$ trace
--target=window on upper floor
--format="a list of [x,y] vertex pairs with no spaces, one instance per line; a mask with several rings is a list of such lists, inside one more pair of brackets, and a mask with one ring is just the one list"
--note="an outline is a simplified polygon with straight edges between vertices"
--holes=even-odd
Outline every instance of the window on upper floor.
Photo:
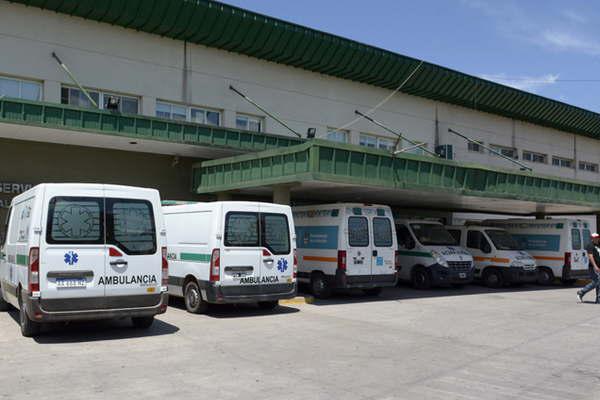
[[574,168],[574,160],[572,159],[565,158],[554,156],[552,158],[552,165],[564,168],[570,168],[570,169]]
[[483,143],[482,141],[476,141],[474,142],[468,142],[467,147],[468,145],[468,151],[473,152],[479,153],[483,153],[484,152]]
[[[113,104],[119,112],[130,114],[138,114],[140,101],[138,97],[119,94],[91,89],[86,89],[91,98],[96,102],[100,109],[111,109],[109,103]],[[79,107],[90,108],[94,108],[94,107],[82,90],[78,88],[67,86],[63,86],[61,89],[61,103]]]
[[258,132],[262,132],[264,124],[264,119],[261,117],[238,113],[236,116],[236,128],[251,131]]
[[365,147],[376,148],[391,151],[395,149],[396,142],[394,139],[373,135],[365,133],[361,133],[359,139],[359,144]]
[[[497,152],[507,157],[515,159],[518,159],[518,153],[516,148],[497,145],[490,145],[491,148]],[[490,152],[490,154],[498,156],[494,152]]]
[[600,164],[583,161],[579,161],[578,164],[579,170],[580,170],[597,173],[599,172],[599,165]]
[[526,161],[534,163],[541,163],[546,164],[549,157],[545,154],[534,152],[524,150],[522,153],[522,157],[524,161]]
[[9,77],[0,76],[0,96],[16,98],[35,101],[41,100],[42,88],[42,84],[38,82]]
[[221,122],[221,113],[216,110],[191,106],[187,106],[179,104],[162,101],[156,101],[156,116],[162,118],[180,121],[188,121],[207,125],[220,126]]
[[349,141],[349,135],[350,135],[349,131],[341,129],[332,128],[328,128],[326,139],[332,141],[342,143],[348,143]]

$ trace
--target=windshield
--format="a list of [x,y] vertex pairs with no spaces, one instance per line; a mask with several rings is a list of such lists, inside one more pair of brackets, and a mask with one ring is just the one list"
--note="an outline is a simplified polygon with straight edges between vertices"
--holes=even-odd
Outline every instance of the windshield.
[[519,245],[515,239],[506,231],[502,230],[485,230],[486,233],[498,251],[499,250],[521,250]]
[[423,245],[441,246],[448,245],[457,245],[457,243],[453,236],[441,225],[435,224],[423,224],[415,223],[410,225],[412,230],[418,241]]

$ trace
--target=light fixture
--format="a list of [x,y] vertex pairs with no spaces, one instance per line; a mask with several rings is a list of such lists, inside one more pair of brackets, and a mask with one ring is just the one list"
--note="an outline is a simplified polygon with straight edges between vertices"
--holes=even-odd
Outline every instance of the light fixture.
[[316,128],[308,128],[307,133],[307,139],[314,139],[316,135]]
[[112,96],[108,96],[106,107],[105,107],[107,110],[118,111],[119,107],[119,99],[116,97]]

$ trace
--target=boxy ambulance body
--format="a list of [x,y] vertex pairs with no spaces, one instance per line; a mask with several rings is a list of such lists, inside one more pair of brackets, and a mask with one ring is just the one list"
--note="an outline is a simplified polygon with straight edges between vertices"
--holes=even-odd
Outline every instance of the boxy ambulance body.
[[589,243],[591,234],[588,223],[577,219],[508,219],[506,220],[489,220],[482,222],[486,225],[506,229],[518,243],[520,248],[526,251],[535,258],[538,268],[538,281],[542,284],[550,284],[555,278],[559,278],[565,283],[571,283],[580,278],[589,278],[588,259],[585,247]]
[[209,303],[243,303],[256,302],[262,308],[275,308],[280,300],[296,296],[296,275],[294,225],[290,206],[256,202],[235,202],[231,201],[187,204],[162,207],[167,228],[168,256],[170,266],[169,293],[184,298],[187,310],[192,313],[201,313],[206,311]]
[[369,294],[375,295],[379,293],[382,287],[395,286],[397,281],[396,256],[397,244],[392,214],[389,206],[345,203],[294,207],[293,211],[296,228],[298,251],[298,277],[301,282],[309,283],[313,294],[318,297],[328,297],[334,289],[360,288]]
[[11,305],[19,309],[21,330],[24,336],[33,336],[39,333],[40,325],[45,322],[88,319],[131,317],[135,327],[149,327],[156,314],[165,312],[168,301],[167,288],[168,266],[166,259],[166,241],[159,195],[157,190],[123,186],[95,184],[41,184],[15,197],[12,202],[5,228],[6,238],[0,249],[0,308],[5,310]]
[[475,225],[465,225],[461,226],[446,226],[447,229],[461,246],[469,251],[473,257],[475,266],[474,277],[482,281],[487,287],[498,288],[506,284],[513,284],[537,282],[537,269],[535,259],[525,251],[521,250],[519,245],[507,231],[500,228]]
[[453,237],[440,222],[425,220],[397,220],[396,225],[399,247],[400,279],[411,283],[414,288],[425,289],[435,286],[459,285],[470,283],[473,279],[473,257],[455,241]]

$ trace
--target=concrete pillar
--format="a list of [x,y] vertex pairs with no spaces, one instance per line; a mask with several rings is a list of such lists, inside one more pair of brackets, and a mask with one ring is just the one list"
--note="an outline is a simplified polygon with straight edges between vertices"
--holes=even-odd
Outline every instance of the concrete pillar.
[[61,102],[61,86],[60,82],[54,81],[45,80],[43,83],[43,91],[42,100],[46,102],[59,103]]
[[595,217],[596,215],[596,231],[594,232],[598,232],[599,229],[600,231],[600,214],[596,214]]
[[291,205],[291,187],[287,185],[280,185],[273,187],[273,203],[278,204],[287,205]]
[[155,97],[147,96],[143,96],[141,100],[141,114],[147,116],[155,117],[156,115],[156,99]]
[[535,213],[535,219],[537,220],[541,220],[546,219],[546,215],[543,213]]
[[220,192],[216,194],[217,196],[217,201],[231,201],[232,199],[232,194],[229,192]]
[[228,128],[236,128],[236,112],[232,110],[226,109],[224,109],[222,114],[222,118],[221,125]]

